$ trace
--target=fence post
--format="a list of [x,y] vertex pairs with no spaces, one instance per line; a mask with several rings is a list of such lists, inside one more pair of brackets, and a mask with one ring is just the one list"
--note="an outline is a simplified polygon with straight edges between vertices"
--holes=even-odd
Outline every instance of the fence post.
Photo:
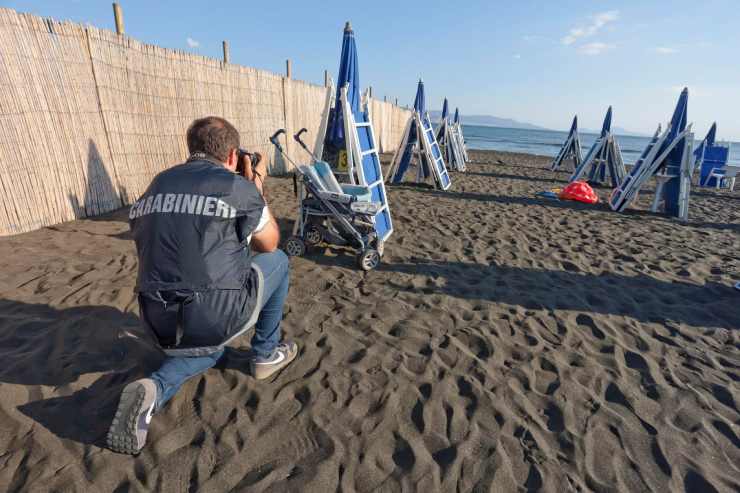
[[116,29],[116,33],[120,35],[125,33],[124,28],[123,16],[121,7],[118,3],[114,2],[113,5],[114,16]]
[[223,63],[228,65],[229,61],[229,48],[228,41],[224,40],[222,41],[223,55]]
[[286,78],[291,79],[292,77],[292,72],[291,61],[292,60],[288,59],[286,61]]

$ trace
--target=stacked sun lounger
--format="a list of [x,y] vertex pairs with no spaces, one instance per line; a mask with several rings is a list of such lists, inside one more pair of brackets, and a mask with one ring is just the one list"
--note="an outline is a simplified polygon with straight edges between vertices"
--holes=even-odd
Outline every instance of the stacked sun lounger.
[[575,169],[569,179],[570,182],[581,180],[586,176],[589,182],[606,183],[608,174],[610,185],[614,188],[618,186],[624,178],[626,171],[619,146],[611,131],[612,115],[612,108],[609,107],[603,123],[601,133],[594,143],[584,159]]
[[572,160],[574,171],[579,168],[582,162],[580,138],[578,132],[577,115],[574,116],[570,130],[566,139],[558,154],[549,168],[554,171],[560,168],[566,160]]
[[463,150],[463,145],[460,138],[458,126],[453,126],[449,120],[448,115],[448,101],[445,97],[441,118],[436,133],[436,138],[443,151],[444,158],[451,169],[461,172],[466,171],[466,162]]
[[621,213],[633,202],[648,179],[655,176],[657,183],[655,197],[651,210],[656,211],[662,202],[666,213],[685,220],[688,216],[689,198],[692,169],[691,150],[693,143],[693,135],[691,125],[687,125],[688,89],[683,89],[670,123],[663,133],[659,127],[652,139],[630,172],[614,190],[609,200],[610,208]]
[[407,123],[400,146],[395,153],[386,179],[392,183],[401,183],[412,162],[416,162],[417,167],[416,182],[424,182],[429,176],[433,177],[436,187],[442,190],[447,190],[451,185],[451,180],[447,170],[444,158],[431,123],[429,115],[425,110],[424,86],[423,81],[419,80],[412,114]]

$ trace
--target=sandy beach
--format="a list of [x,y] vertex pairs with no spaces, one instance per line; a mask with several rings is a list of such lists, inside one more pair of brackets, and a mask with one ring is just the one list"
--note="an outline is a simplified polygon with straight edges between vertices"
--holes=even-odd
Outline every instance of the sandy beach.
[[[536,192],[566,185],[568,173],[547,171],[548,158],[493,152],[473,152],[468,174],[452,174],[453,186],[447,193],[412,185],[389,188],[395,230],[378,271],[360,272],[348,250],[320,247],[291,262],[291,286],[282,330],[301,345],[300,358],[275,378],[258,382],[246,373],[246,358],[234,348],[219,367],[187,383],[152,424],[146,449],[135,458],[101,448],[123,385],[155,369],[161,356],[139,323],[134,293],[137,259],[128,231],[126,210],[0,239],[0,491],[487,491],[645,491],[728,492],[740,490],[740,293],[731,287],[740,277],[740,192],[693,189],[689,224],[647,212],[653,190],[642,194],[635,210],[617,215],[604,202],[610,190],[596,189],[603,202],[594,206],[536,198]],[[286,236],[296,214],[291,179],[275,177],[268,182],[269,199]],[[249,335],[236,345],[247,347]]]

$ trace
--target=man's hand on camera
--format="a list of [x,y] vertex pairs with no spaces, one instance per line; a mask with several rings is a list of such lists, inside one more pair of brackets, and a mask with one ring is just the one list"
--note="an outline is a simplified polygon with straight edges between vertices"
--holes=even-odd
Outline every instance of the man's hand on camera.
[[263,158],[263,156],[259,153],[254,153],[258,158],[257,163],[255,167],[255,170],[259,176],[262,181],[265,181],[267,174],[267,160]]
[[251,158],[246,154],[241,155],[243,170],[244,168],[244,177],[248,180],[253,181],[260,192],[263,193],[263,186],[267,173],[267,165],[266,160],[262,158],[261,154],[255,152],[255,155],[259,157],[257,165],[253,168]]

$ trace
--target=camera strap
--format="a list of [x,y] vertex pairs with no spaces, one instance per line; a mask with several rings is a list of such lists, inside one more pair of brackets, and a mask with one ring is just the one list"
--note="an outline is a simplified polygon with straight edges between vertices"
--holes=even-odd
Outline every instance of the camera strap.
[[198,151],[200,152],[195,152],[190,155],[186,161],[186,163],[197,161],[207,161],[219,165],[223,165],[223,163],[212,156],[206,153]]

